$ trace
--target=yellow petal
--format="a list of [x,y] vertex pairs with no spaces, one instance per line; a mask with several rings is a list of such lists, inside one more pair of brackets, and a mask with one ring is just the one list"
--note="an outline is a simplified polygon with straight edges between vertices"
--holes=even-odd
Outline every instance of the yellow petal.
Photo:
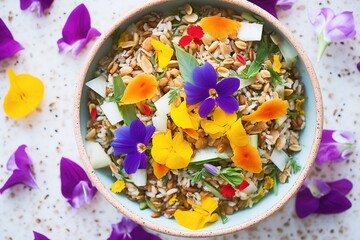
[[205,132],[211,135],[211,137],[215,139],[221,137],[227,130],[227,129],[231,127],[229,126],[235,122],[237,117],[235,113],[233,114],[228,114],[224,112],[221,108],[217,107],[214,111],[213,116],[213,120],[203,120],[201,121],[201,125]]
[[216,16],[212,16],[210,17],[206,17],[201,20],[200,25],[203,28],[204,32],[219,40],[223,41],[230,36],[237,35],[238,32],[241,25],[240,22],[223,17]]
[[161,179],[163,177],[169,172],[169,168],[168,168],[164,165],[160,164],[155,161],[153,164],[153,171],[154,175],[158,178],[156,179]]
[[183,134],[180,132],[176,132],[174,136],[173,143],[173,147],[176,153],[184,159],[185,159],[187,163],[185,167],[187,166],[193,153],[193,151],[190,143],[188,143],[185,139],[184,141]]
[[177,108],[174,103],[171,106],[170,116],[174,122],[178,127],[192,129],[197,128],[197,126],[193,126],[193,122],[190,118],[185,101],[183,101]]
[[178,201],[177,196],[175,193],[170,199],[169,198],[168,204],[172,206],[173,205]]
[[188,135],[194,139],[198,140],[199,139],[199,135],[197,131],[193,129],[183,129],[184,132]]
[[281,73],[281,69],[282,65],[280,61],[280,56],[278,54],[274,54],[276,55],[273,55],[273,70],[278,73]]
[[110,186],[110,190],[115,193],[120,193],[125,187],[125,182],[122,180],[118,180],[116,181]]
[[4,110],[7,115],[13,118],[20,118],[24,117],[34,111],[39,104],[43,98],[44,94],[44,86],[41,80],[35,77],[28,74],[24,74],[16,75],[12,69],[8,69],[8,73],[10,81],[10,88],[4,100]]
[[249,141],[249,137],[246,132],[242,124],[241,119],[238,119],[231,127],[226,133],[226,135],[232,147],[233,146],[245,146]]
[[157,40],[153,39],[151,40],[151,44],[155,50],[158,63],[159,67],[163,69],[166,68],[170,61],[172,57],[174,50],[170,47]]
[[210,214],[214,212],[218,207],[218,201],[217,201],[211,197],[207,196],[204,196],[201,200],[201,208],[208,212]]
[[177,222],[182,226],[189,229],[194,230],[198,230],[204,227],[208,218],[208,216],[194,211],[190,211],[176,210],[174,214],[174,217]]
[[120,104],[132,104],[148,99],[152,97],[156,94],[158,83],[155,77],[151,75],[147,74],[139,74],[133,79],[131,81],[127,86],[124,92],[122,99],[120,100]]
[[163,132],[156,133],[153,137],[153,146],[151,150],[151,154],[154,160],[155,161],[160,164],[165,164],[168,159],[169,155],[171,155],[172,146],[171,144],[172,142],[171,131],[168,130],[166,134],[162,133]]

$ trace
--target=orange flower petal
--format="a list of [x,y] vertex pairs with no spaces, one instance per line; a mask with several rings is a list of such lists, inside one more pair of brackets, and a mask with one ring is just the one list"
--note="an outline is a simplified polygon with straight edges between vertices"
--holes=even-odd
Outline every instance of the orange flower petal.
[[184,132],[188,135],[194,139],[198,140],[199,139],[199,135],[197,131],[193,129],[189,129],[189,128],[187,129],[183,129]]
[[133,104],[150,98],[154,96],[156,92],[158,84],[155,77],[151,75],[147,74],[139,74],[133,79],[131,81],[127,86],[124,92],[122,99],[120,100],[120,104],[124,105],[129,104]]
[[154,175],[158,178],[156,179],[161,179],[163,177],[169,172],[169,168],[168,168],[164,165],[158,163],[154,161],[153,166]]
[[257,150],[254,146],[248,144],[244,146],[237,146],[233,148],[234,154],[235,155],[231,158],[235,165],[240,167],[244,169],[245,170],[255,173],[260,173],[262,170],[262,162]]
[[289,107],[289,103],[287,101],[279,99],[274,99],[264,103],[260,106],[258,107],[256,111],[248,115],[242,117],[242,120],[247,121],[251,121],[256,122],[265,121],[265,122],[273,119],[277,119],[286,115]]
[[223,17],[216,16],[212,16],[210,17],[206,17],[201,20],[200,25],[206,33],[219,40],[223,41],[231,35],[237,35],[238,32],[241,25],[240,22]]

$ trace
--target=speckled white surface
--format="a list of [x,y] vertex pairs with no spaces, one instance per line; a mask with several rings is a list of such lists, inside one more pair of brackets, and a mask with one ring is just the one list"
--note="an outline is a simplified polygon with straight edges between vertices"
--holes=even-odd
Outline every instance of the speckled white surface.
[[[6,68],[12,68],[18,73],[29,73],[42,79],[46,87],[44,99],[36,111],[27,117],[19,120],[8,118],[0,109],[0,137],[3,141],[0,145],[0,187],[4,184],[10,173],[5,169],[8,158],[20,144],[28,144],[28,152],[34,162],[34,172],[40,189],[30,189],[20,185],[6,191],[0,197],[0,239],[32,239],[32,230],[43,233],[52,239],[105,239],[110,235],[112,223],[118,222],[121,216],[99,193],[92,203],[78,210],[72,209],[62,196],[60,191],[59,162],[62,156],[68,157],[81,164],[75,143],[72,124],[73,96],[80,69],[92,42],[75,58],[68,54],[59,54],[56,43],[61,36],[61,30],[69,14],[81,1],[55,1],[51,8],[43,18],[38,18],[34,13],[20,11],[19,1],[0,0],[0,15],[15,37],[26,48],[15,56],[0,62],[0,99],[1,105],[9,86]],[[286,25],[305,49],[313,63],[318,76],[323,96],[325,120],[324,128],[354,130],[360,137],[360,73],[356,68],[356,63],[360,61],[360,0],[334,1],[313,1],[297,0],[293,9],[287,12],[278,11],[280,21]],[[354,187],[349,197],[354,206],[343,214],[328,216],[314,215],[302,220],[295,216],[293,199],[280,211],[256,226],[244,231],[218,239],[360,239],[358,227],[360,220],[360,180],[359,149],[349,161],[336,164],[330,164],[314,168],[312,176],[317,176],[330,181],[345,177],[352,180]],[[337,12],[347,10],[353,10],[359,32],[355,38],[331,45],[320,63],[316,63],[316,37],[307,18],[307,9],[317,9],[323,6],[329,6]],[[92,25],[103,33],[123,13],[149,1],[140,0],[83,1],[88,8],[92,19]],[[162,235],[163,240],[175,238]]]

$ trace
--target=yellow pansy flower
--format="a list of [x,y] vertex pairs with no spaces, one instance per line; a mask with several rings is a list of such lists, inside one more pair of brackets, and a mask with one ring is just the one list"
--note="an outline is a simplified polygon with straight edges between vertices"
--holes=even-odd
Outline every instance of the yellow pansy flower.
[[151,154],[155,162],[164,165],[170,169],[179,169],[187,167],[190,161],[193,151],[190,144],[185,140],[184,140],[182,132],[176,132],[173,139],[169,129],[165,134],[161,132],[157,133],[153,137],[153,146],[151,150]]
[[24,117],[34,111],[39,104],[42,100],[44,95],[44,86],[41,80],[35,77],[28,74],[22,74],[16,75],[12,69],[8,69],[8,73],[10,81],[10,88],[4,100],[4,110],[7,115],[13,118],[20,118]]
[[218,202],[214,199],[208,196],[204,196],[201,200],[201,205],[193,204],[192,203],[193,209],[193,211],[190,210],[186,211],[177,209],[175,213],[174,212],[174,217],[179,224],[184,227],[193,230],[197,230],[202,228],[208,223],[216,222],[219,218],[217,213],[213,213],[218,207]]
[[268,176],[265,177],[264,188],[267,190],[269,190],[273,188],[274,183],[274,179],[272,177]]
[[118,180],[116,181],[110,186],[110,190],[115,193],[119,193],[122,192],[122,191],[125,187],[125,182],[122,180]]
[[301,99],[296,99],[295,102],[295,110],[299,112],[301,115],[305,115],[305,112],[302,108],[302,104],[304,103],[305,99],[303,98]]
[[278,73],[281,73],[281,69],[282,65],[280,61],[280,56],[278,54],[274,54],[276,55],[273,55],[273,70]]
[[155,57],[157,60],[159,67],[163,69],[166,68],[170,61],[172,57],[174,50],[170,47],[157,40],[153,39],[151,41],[151,45],[152,45],[155,51]]
[[186,101],[183,101],[177,108],[174,103],[171,106],[170,116],[174,122],[176,126],[180,127],[184,129],[192,129],[197,130],[199,126],[199,122],[198,121],[200,118],[198,114],[199,113],[193,113],[192,110],[194,109],[193,106],[187,107]]

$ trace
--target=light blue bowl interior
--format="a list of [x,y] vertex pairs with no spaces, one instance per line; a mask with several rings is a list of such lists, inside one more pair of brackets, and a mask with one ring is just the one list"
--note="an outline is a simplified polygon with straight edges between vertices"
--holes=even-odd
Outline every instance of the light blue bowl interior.
[[[290,190],[298,180],[301,172],[291,176],[288,183],[284,184],[279,184],[279,191],[277,196],[273,193],[268,194],[259,204],[256,204],[250,209],[243,210],[229,216],[229,222],[223,225],[220,220],[208,226],[198,232],[204,231],[208,233],[215,230],[220,230],[225,228],[234,227],[237,225],[252,221],[257,217],[266,213],[278,203]],[[301,76],[301,80],[304,84],[307,98],[303,106],[306,113],[306,126],[301,134],[300,143],[302,147],[302,151],[294,156],[298,161],[299,165],[303,167],[307,164],[311,149],[314,139],[316,127],[316,116],[315,97],[309,75],[303,62],[299,58],[297,65]],[[140,211],[138,203],[130,200],[125,196],[111,193],[119,202],[135,214],[141,216],[142,218],[160,225],[166,228],[177,229],[185,232],[190,230],[186,229],[179,225],[172,219],[170,220],[164,217],[156,218],[151,218],[152,211],[148,209]],[[198,0],[191,1],[185,0],[175,0],[154,7],[150,10],[142,12],[142,14],[130,19],[119,27],[121,31],[125,30],[128,25],[136,21],[151,11],[157,11],[161,12],[164,9],[174,9],[188,2],[201,4],[204,1]],[[86,77],[85,82],[91,80],[97,64],[101,58],[107,54],[112,49],[113,40],[110,36],[100,48],[90,66]],[[88,88],[84,86],[82,92],[80,111],[80,125],[83,141],[86,134],[86,123],[90,117],[88,112],[87,101],[87,94]],[[114,180],[111,176],[110,170],[106,169],[95,170],[98,177],[104,186],[109,189]],[[225,8],[230,8],[236,11],[244,11],[242,8],[232,5],[211,0],[206,2],[208,4]],[[275,29],[268,22],[266,26],[269,29]],[[279,34],[284,37],[280,32]]]

